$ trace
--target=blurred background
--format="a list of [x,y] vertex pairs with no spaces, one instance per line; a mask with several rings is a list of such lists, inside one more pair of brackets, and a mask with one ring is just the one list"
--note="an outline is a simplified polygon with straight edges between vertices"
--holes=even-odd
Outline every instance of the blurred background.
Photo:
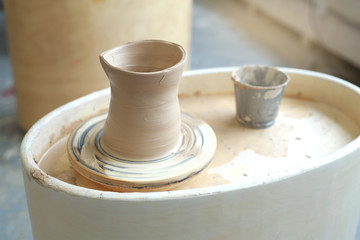
[[[60,1],[68,4],[57,7],[54,1],[38,0],[34,1],[0,0],[0,239],[8,240],[13,239],[25,240],[32,239],[31,230],[23,184],[19,156],[20,144],[25,132],[33,122],[52,109],[70,100],[90,92],[107,86],[107,80],[97,84],[96,77],[105,78],[104,73],[93,73],[88,69],[91,64],[98,64],[97,54],[120,43],[144,38],[161,38],[180,43],[187,48],[190,54],[188,70],[238,66],[246,64],[258,64],[307,69],[326,73],[342,78],[360,87],[360,2],[356,0],[209,0],[171,0],[159,5],[152,3],[146,6],[135,0],[129,5],[124,2],[120,10],[105,4],[106,0]],[[128,16],[129,20],[117,19],[117,10],[125,12],[127,8],[136,13]],[[95,51],[94,63],[81,58]],[[95,76],[94,85],[88,82],[90,75]],[[42,97],[35,102],[35,98],[44,92],[49,93]],[[79,44],[78,40],[85,36],[91,36]],[[96,30],[95,35],[89,34],[88,29]],[[62,24],[68,24],[66,30],[61,28]],[[71,69],[80,72],[73,76]],[[45,105],[53,100],[55,105]],[[78,11],[73,18],[73,9]],[[53,98],[58,92],[60,97]],[[95,36],[100,33],[101,39]],[[360,231],[356,239],[360,239]],[[31,90],[39,92],[27,92]]]

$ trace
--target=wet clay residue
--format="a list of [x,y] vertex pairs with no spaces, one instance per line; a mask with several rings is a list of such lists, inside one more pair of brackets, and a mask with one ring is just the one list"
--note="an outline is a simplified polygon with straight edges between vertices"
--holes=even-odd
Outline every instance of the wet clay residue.
[[[300,166],[306,162],[313,161],[334,151],[346,145],[360,134],[360,128],[351,118],[334,108],[322,103],[293,98],[283,98],[280,108],[279,115],[273,127],[262,129],[251,129],[240,124],[235,118],[235,101],[233,95],[212,95],[180,98],[180,103],[183,111],[205,120],[214,130],[217,136],[217,149],[212,163],[201,173],[188,182],[178,187],[177,189],[197,188],[224,184],[229,182],[244,184],[261,180],[265,181],[280,171],[285,171]],[[44,157],[40,163],[40,167],[50,175],[61,179],[72,184],[97,189],[102,187],[75,174],[67,160],[65,146],[66,140],[60,140]]]
[[[75,121],[73,121],[65,125],[61,126],[60,131],[52,134],[50,136],[48,142],[44,147],[40,154],[35,154],[33,155],[33,159],[37,164],[45,153],[49,149],[56,143],[62,139],[63,138],[69,136],[70,133],[83,122],[86,120],[84,119],[79,119]],[[90,117],[98,115],[107,111],[107,109],[100,109],[93,114],[88,117]]]
[[43,175],[45,174],[37,169],[31,169],[30,172],[31,177],[35,180],[39,182],[43,182],[46,176],[47,175]]
[[73,185],[82,186],[89,188],[100,190],[106,190],[105,188],[99,185],[88,180],[76,172],[69,161],[66,150],[67,136],[60,140],[55,144],[45,153],[43,157],[39,163],[39,167],[49,175],[55,177],[60,180]]
[[235,118],[235,104],[234,95],[230,95],[188,97],[181,100],[182,111],[190,112],[206,121],[214,130],[217,136],[218,142],[217,150],[213,161],[203,174],[187,184],[182,188],[192,188],[223,184],[229,182],[244,183],[264,181],[271,178],[279,172],[297,168],[303,164],[331,153],[347,144],[358,136],[360,132],[360,128],[351,118],[335,108],[322,103],[293,98],[283,98],[280,107],[279,114],[274,125],[270,128],[260,129],[254,129],[246,127],[238,122]]

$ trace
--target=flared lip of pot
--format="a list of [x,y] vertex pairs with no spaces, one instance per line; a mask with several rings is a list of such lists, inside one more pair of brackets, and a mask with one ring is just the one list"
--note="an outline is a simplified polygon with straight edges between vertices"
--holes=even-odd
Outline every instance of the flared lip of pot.
[[[270,184],[302,174],[318,168],[342,158],[350,153],[360,149],[360,137],[358,137],[346,145],[332,153],[323,157],[316,159],[301,166],[301,169],[297,166],[279,173],[271,179],[264,182],[261,179],[245,185],[241,183],[231,183],[220,185],[193,189],[177,190],[158,192],[135,192],[123,193],[90,189],[70,184],[57,179],[48,175],[41,169],[33,159],[32,144],[41,133],[42,128],[58,117],[67,110],[80,105],[87,103],[92,100],[97,99],[110,93],[108,88],[85,96],[68,103],[60,107],[49,113],[33,125],[27,133],[22,141],[20,154],[21,158],[24,177],[29,179],[28,181],[36,181],[39,185],[53,190],[80,197],[109,200],[126,201],[136,201],[140,202],[147,201],[154,201],[191,198],[228,193],[234,191],[239,191],[259,186]],[[335,77],[326,74],[305,70],[286,68],[278,68],[290,74],[296,74],[309,75],[324,78],[336,84],[340,84],[354,92],[360,97],[360,88],[350,83]],[[234,66],[225,68],[207,69],[185,72],[184,76],[190,76],[200,74],[211,73],[230,72],[234,70]]]
[[[187,53],[185,49],[180,45],[179,44],[163,40],[153,39],[149,39],[151,40],[142,40],[129,42],[113,48],[105,51],[100,54],[99,57],[101,62],[105,64],[110,68],[116,69],[121,71],[124,72],[132,74],[149,75],[153,75],[165,72],[168,72],[177,68],[181,66],[186,62],[187,58]],[[167,68],[157,71],[146,72],[132,71],[119,67],[115,66],[111,64],[105,59],[105,55],[109,54],[123,48],[127,47],[131,45],[142,44],[146,43],[161,43],[167,45],[171,45],[177,47],[182,53],[182,58],[175,64]]]
[[[275,67],[257,64],[253,64],[255,65],[243,65],[233,70],[231,74],[231,80],[233,81],[235,85],[241,88],[245,86],[246,87],[255,90],[270,90],[284,87],[289,83],[291,79],[289,75],[284,71],[280,69],[285,69],[283,68]],[[260,86],[252,85],[248,83],[243,81],[239,81],[237,78],[237,73],[247,68],[267,68],[276,71],[280,71],[286,78],[286,80],[282,83],[277,85],[271,86]]]

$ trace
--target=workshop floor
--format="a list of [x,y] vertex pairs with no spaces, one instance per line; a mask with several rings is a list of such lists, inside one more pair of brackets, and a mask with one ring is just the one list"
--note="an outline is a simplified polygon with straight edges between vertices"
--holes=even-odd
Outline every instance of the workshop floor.
[[[190,69],[236,66],[247,64],[261,64],[309,69],[329,73],[348,80],[355,83],[359,83],[359,77],[360,70],[334,56],[315,44],[303,40],[300,36],[237,0],[218,1],[214,0],[195,0],[193,11],[192,44]],[[15,95],[13,89],[11,66],[8,55],[5,39],[5,22],[3,13],[0,9],[0,239],[7,240],[32,240],[30,221],[28,214],[25,194],[23,184],[19,154],[20,144],[24,134],[18,127],[16,121]],[[359,232],[356,239],[360,239],[360,232]]]

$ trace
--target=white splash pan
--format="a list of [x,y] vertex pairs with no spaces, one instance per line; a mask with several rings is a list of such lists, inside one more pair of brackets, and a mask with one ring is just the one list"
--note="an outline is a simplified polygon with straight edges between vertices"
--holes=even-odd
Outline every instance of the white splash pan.
[[[21,155],[24,179],[34,239],[39,240],[76,239],[80,240],[99,239],[207,239],[281,239],[354,240],[360,213],[360,136],[328,155],[291,168],[265,181],[261,180],[245,184],[228,184],[194,189],[160,192],[136,193],[122,193],[94,190],[68,184],[48,175],[38,167],[37,162],[47,149],[68,132],[69,127],[108,107],[109,97],[109,89],[90,94],[67,104],[53,111],[36,123],[26,135],[21,146]],[[297,69],[281,68],[290,75],[291,81],[286,89],[285,96],[296,96],[300,91],[304,99],[308,98],[328,104],[341,110],[360,125],[360,89],[346,81],[324,74]],[[234,68],[221,68],[186,72],[180,87],[180,94],[215,93],[233,92],[233,86],[230,80],[231,72]]]

